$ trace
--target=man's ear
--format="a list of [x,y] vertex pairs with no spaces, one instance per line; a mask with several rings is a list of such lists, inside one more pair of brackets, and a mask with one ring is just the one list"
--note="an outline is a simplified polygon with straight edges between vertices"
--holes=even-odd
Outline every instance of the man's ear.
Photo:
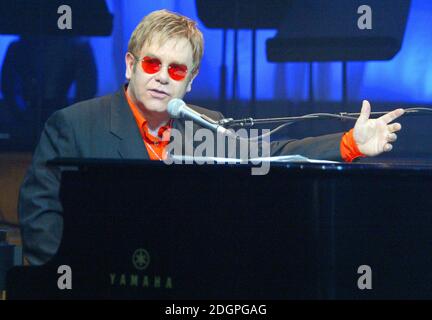
[[126,67],[125,76],[127,80],[130,80],[134,70],[135,59],[131,52],[127,52],[125,56],[125,61]]
[[192,88],[192,83],[195,78],[198,74],[198,70],[197,72],[195,72],[194,76],[193,74],[187,86],[186,92],[190,92]]

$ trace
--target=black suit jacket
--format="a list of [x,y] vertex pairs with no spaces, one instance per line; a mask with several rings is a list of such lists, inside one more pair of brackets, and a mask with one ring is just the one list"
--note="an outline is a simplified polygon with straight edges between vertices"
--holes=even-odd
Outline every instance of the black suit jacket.
[[[46,123],[31,163],[20,190],[18,208],[25,256],[31,264],[43,264],[56,253],[60,242],[63,227],[62,208],[59,199],[60,169],[46,166],[46,161],[59,157],[87,158],[150,159],[132,113],[127,103],[123,87],[114,94],[82,102],[56,112],[50,117]],[[291,141],[280,141],[271,143],[271,155],[299,154],[316,159],[341,160],[339,147],[342,133]],[[220,113],[195,106],[190,106],[198,111],[214,119],[223,118]],[[184,133],[184,122],[176,119],[173,123],[173,127]],[[194,131],[200,127],[194,124]]]

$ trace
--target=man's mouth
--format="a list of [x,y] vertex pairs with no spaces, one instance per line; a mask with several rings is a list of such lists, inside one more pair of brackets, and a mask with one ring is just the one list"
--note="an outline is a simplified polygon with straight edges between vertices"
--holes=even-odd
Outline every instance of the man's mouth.
[[147,91],[149,91],[151,96],[158,99],[162,99],[170,95],[164,91],[155,89],[150,89]]

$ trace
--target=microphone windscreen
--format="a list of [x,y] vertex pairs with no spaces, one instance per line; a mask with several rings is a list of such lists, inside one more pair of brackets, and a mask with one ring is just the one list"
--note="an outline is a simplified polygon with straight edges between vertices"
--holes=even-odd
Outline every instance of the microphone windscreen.
[[181,118],[181,109],[185,106],[185,102],[182,100],[177,98],[173,98],[175,99],[170,100],[168,104],[167,109],[168,112],[172,118]]

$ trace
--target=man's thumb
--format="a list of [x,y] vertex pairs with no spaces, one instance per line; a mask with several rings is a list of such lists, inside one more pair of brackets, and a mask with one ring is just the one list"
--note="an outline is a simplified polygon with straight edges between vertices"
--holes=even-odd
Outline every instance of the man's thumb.
[[361,112],[359,117],[357,121],[359,123],[364,123],[368,120],[370,115],[371,109],[370,103],[366,100],[363,100],[362,105]]

